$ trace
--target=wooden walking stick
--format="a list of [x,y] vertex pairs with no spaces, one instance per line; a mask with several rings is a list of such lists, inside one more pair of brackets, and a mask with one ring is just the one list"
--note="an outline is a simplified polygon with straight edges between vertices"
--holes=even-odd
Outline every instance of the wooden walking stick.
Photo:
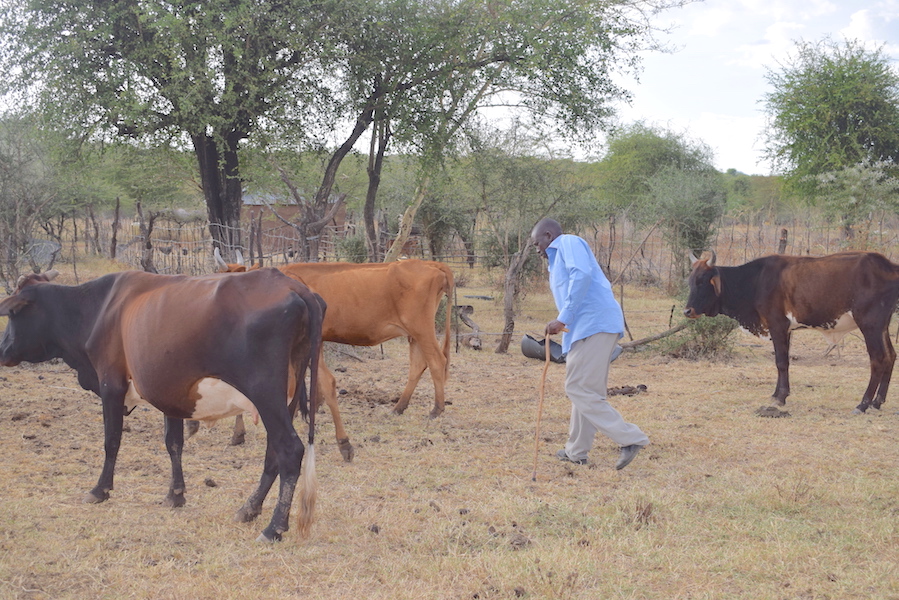
[[[536,425],[534,456],[534,465],[532,475],[532,481],[536,482],[536,476],[538,456],[540,428],[545,392],[545,383],[551,357],[551,336],[547,333],[544,340],[545,346],[545,362],[542,374],[540,386],[540,393]],[[566,328],[561,331],[568,331]]]

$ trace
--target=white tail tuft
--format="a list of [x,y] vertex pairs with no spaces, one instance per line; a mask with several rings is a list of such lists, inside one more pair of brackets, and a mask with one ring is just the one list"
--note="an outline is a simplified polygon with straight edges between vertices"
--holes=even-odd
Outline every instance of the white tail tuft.
[[314,444],[309,444],[301,477],[301,483],[302,489],[300,495],[300,500],[298,510],[298,529],[299,535],[303,538],[308,538],[314,518],[314,512],[317,494],[317,490],[315,460],[315,449]]

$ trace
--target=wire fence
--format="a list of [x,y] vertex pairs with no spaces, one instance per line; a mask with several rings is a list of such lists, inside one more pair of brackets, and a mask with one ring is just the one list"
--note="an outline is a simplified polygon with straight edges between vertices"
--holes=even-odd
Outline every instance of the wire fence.
[[[213,240],[207,223],[199,220],[185,221],[160,216],[154,223],[148,247],[137,221],[131,221],[115,230],[111,219],[98,219],[90,228],[83,226],[67,233],[56,259],[66,261],[81,253],[105,255],[139,270],[147,251],[159,273],[196,275],[214,272]],[[891,259],[899,253],[899,225],[894,218],[880,220],[877,228],[859,232],[849,240],[840,226],[809,218],[777,222],[748,222],[726,217],[718,221],[713,244],[719,264],[741,264],[756,257],[777,252],[799,255],[822,255],[849,249],[879,251]],[[674,256],[662,230],[648,228],[627,220],[613,220],[580,233],[592,246],[599,261],[611,279],[624,283],[673,288],[682,282],[687,262],[686,256]],[[257,257],[261,246],[264,265],[276,266],[299,261],[303,242],[295,228],[279,223],[262,228],[252,253],[248,245],[251,239],[249,218],[238,234],[232,238],[244,240],[243,255]],[[476,241],[472,250],[457,236],[442,245],[444,249],[439,256],[432,255],[424,238],[416,235],[402,248],[405,256],[441,261],[458,270],[502,262],[488,252],[489,244]],[[347,240],[359,239],[362,225],[349,221],[343,225],[326,227],[318,241],[318,261],[348,260],[346,248]],[[35,245],[45,257],[52,254],[47,241],[36,240]],[[387,236],[385,247],[393,241]]]

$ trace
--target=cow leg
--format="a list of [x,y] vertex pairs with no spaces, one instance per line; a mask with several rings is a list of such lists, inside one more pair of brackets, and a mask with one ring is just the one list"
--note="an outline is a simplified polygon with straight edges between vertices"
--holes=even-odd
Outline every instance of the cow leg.
[[896,356],[887,332],[884,327],[875,332],[866,327],[860,327],[865,339],[870,361],[870,376],[869,383],[864,393],[861,403],[852,411],[857,414],[865,412],[869,406],[880,407],[884,401]]
[[896,352],[890,339],[888,328],[885,328],[883,335],[884,345],[886,349],[886,353],[882,365],[882,369],[880,381],[876,395],[872,404],[876,409],[880,409],[886,399],[896,358]]
[[165,444],[171,460],[172,474],[169,491],[163,502],[164,505],[175,508],[185,505],[185,485],[182,466],[182,453],[184,442],[184,420],[176,418],[165,417]]
[[274,449],[267,441],[263,472],[258,487],[250,496],[244,504],[238,511],[235,516],[235,521],[240,522],[249,522],[254,520],[261,513],[262,505],[278,474],[278,464]]
[[398,415],[403,413],[407,408],[412,395],[422,375],[427,367],[427,362],[418,344],[413,337],[409,336],[409,349],[410,363],[407,384],[400,398],[394,407],[393,412]]
[[445,357],[436,344],[422,344],[416,341],[415,337],[410,337],[410,361],[409,380],[401,398],[394,409],[395,413],[400,414],[405,410],[412,395],[425,369],[429,370],[434,388],[435,394],[434,406],[430,414],[430,418],[435,418],[444,412],[445,400],[445,386],[447,370]]
[[299,478],[300,468],[304,453],[304,447],[295,431],[291,426],[288,431],[284,432],[271,442],[276,447],[275,452],[278,464],[278,472],[280,479],[280,486],[278,498],[270,523],[260,536],[258,541],[280,541],[283,533],[289,529],[289,523],[290,509]]
[[99,503],[109,499],[109,493],[113,488],[114,469],[121,442],[124,414],[124,387],[120,393],[112,390],[107,384],[108,394],[101,397],[103,410],[104,430],[105,443],[104,441],[105,456],[104,465],[97,483],[96,487],[85,495],[82,502],[89,503]]
[[229,445],[234,446],[244,444],[246,432],[243,414],[240,414],[235,417],[235,422],[231,439]]
[[776,332],[772,329],[771,334],[774,347],[775,357],[775,362],[778,373],[778,377],[776,387],[771,400],[776,404],[782,406],[786,404],[786,399],[790,394],[789,371],[789,353],[791,337],[790,331],[785,326],[784,329]]
[[[270,468],[271,457],[275,461],[277,474],[280,479],[280,486],[278,498],[270,523],[257,539],[261,541],[280,541],[283,533],[289,529],[289,515],[292,501],[299,477],[300,469],[304,453],[304,447],[293,427],[286,405],[281,404],[274,410],[260,410],[260,416],[267,430],[266,471]],[[273,476],[269,482],[270,473],[264,472],[260,487],[247,502],[247,506],[252,502],[260,506],[273,481]]]
[[336,380],[333,375],[320,358],[318,372],[318,399],[324,398],[331,414],[335,429],[336,438],[340,452],[345,462],[352,462],[355,450],[350,441],[344,427],[339,411],[337,401],[337,395]]

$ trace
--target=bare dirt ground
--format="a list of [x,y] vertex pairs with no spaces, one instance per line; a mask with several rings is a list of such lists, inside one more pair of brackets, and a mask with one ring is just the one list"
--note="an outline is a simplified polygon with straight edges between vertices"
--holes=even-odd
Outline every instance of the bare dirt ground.
[[[740,334],[734,356],[718,362],[673,360],[652,352],[626,353],[613,365],[611,387],[646,385],[646,392],[612,397],[615,407],[650,434],[652,442],[625,471],[613,470],[618,448],[599,437],[586,467],[560,463],[553,456],[566,438],[570,405],[562,392],[564,365],[550,366],[536,482],[532,482],[535,416],[542,362],[523,357],[515,344],[508,355],[495,355],[489,337],[484,350],[453,353],[446,414],[431,421],[432,387],[426,374],[404,416],[390,414],[406,377],[406,341],[397,339],[379,348],[329,351],[328,364],[338,369],[341,410],[357,455],[351,465],[341,461],[328,412],[319,412],[317,436],[319,499],[312,537],[303,541],[291,530],[280,545],[253,542],[273,510],[271,497],[257,523],[239,524],[231,520],[262,472],[264,428],[249,424],[246,445],[229,447],[230,421],[202,430],[186,444],[187,506],[176,510],[161,506],[170,476],[160,413],[140,407],[128,416],[112,499],[100,505],[83,505],[80,498],[95,484],[103,460],[100,401],[79,388],[72,372],[62,363],[0,369],[0,598],[334,598],[398,599],[573,598],[899,598],[899,400],[895,389],[882,410],[852,416],[868,378],[867,360],[861,340],[849,335],[838,356],[822,357],[826,343],[810,331],[794,336],[793,394],[788,400],[789,418],[762,418],[754,412],[766,404],[776,382],[770,343]],[[666,329],[673,301],[654,292],[628,290],[629,322],[636,338]],[[528,297],[519,324],[521,332],[538,333],[549,314],[547,295],[536,292]],[[497,301],[481,300],[473,316],[486,331],[493,331]],[[306,424],[296,421],[303,440]]]

